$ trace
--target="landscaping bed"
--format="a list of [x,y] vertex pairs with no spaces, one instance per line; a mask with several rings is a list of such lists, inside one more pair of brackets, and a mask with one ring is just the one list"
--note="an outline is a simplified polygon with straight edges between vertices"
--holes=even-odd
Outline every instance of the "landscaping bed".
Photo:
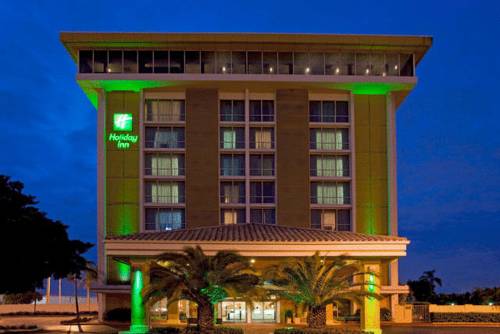
[[[191,326],[186,328],[170,327],[158,327],[150,330],[148,334],[197,334],[200,332],[196,326]],[[211,334],[243,334],[244,332],[242,328],[229,327],[223,326],[216,326]]]
[[359,330],[353,329],[330,328],[319,329],[303,328],[299,328],[287,327],[285,328],[279,328],[274,331],[274,334],[367,334],[370,332],[363,332]]
[[42,329],[37,326],[35,325],[29,325],[9,326],[4,326],[0,325],[0,333],[27,333],[39,331]]
[[481,322],[496,323],[500,323],[500,313],[431,313],[431,321],[434,322]]

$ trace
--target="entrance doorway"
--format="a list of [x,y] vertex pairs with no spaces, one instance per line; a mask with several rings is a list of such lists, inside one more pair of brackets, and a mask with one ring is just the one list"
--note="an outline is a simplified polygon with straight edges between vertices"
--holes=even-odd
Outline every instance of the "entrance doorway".
[[246,303],[239,301],[223,301],[221,304],[221,317],[223,322],[246,322]]
[[253,302],[253,307],[251,317],[252,322],[276,322],[276,302],[272,301],[266,301],[262,302]]

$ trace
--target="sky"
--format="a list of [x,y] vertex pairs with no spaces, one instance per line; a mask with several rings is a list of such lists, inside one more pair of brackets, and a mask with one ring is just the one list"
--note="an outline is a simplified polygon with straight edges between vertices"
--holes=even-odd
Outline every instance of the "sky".
[[[59,40],[60,31],[215,32],[263,32],[431,35],[435,43],[417,68],[418,84],[399,109],[397,115],[399,233],[411,240],[407,257],[400,261],[400,280],[415,279],[425,270],[435,269],[443,281],[442,292],[459,292],[476,287],[500,286],[500,116],[497,103],[500,84],[500,42],[500,1],[354,1],[199,1],[91,1],[11,1],[0,1],[0,64],[0,173],[25,182],[26,192],[37,196],[41,210],[69,225],[70,237],[95,242],[96,223],[96,112],[75,81],[76,67]],[[96,257],[94,249],[89,257]]]

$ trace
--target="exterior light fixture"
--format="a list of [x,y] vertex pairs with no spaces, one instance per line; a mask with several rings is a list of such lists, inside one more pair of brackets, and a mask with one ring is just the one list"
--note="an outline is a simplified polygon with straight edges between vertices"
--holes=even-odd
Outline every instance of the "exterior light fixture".
[[386,76],[386,72],[384,71],[382,74],[383,78],[384,77]]
[[398,65],[395,65],[394,68],[394,70],[398,70]]
[[226,68],[224,65],[222,68],[222,72],[225,73],[226,73]]
[[493,302],[489,302],[488,304],[489,306],[493,306],[495,304]]
[[335,74],[339,74],[340,72],[340,68],[338,67],[336,67],[335,72]]
[[310,68],[308,67],[306,67],[305,72],[307,74],[311,73],[310,72]]
[[273,73],[273,67],[270,67],[269,70],[270,73]]
[[252,258],[250,261],[251,264],[254,264],[255,263],[255,259]]
[[366,68],[365,73],[366,75],[370,74],[370,69],[368,68]]

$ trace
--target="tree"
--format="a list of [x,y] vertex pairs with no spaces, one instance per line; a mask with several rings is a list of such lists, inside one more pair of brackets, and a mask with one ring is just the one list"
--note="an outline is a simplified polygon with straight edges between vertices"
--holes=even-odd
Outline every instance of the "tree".
[[90,284],[90,281],[98,274],[92,262],[87,262],[85,263],[75,263],[75,266],[71,270],[70,274],[68,276],[68,280],[72,281],[74,285],[75,308],[76,312],[76,316],[75,321],[77,325],[79,332],[83,332],[81,325],[81,321],[79,305],[78,296],[78,281],[82,279],[82,273],[85,273],[86,284]]
[[11,181],[9,177],[0,174],[0,227],[2,231],[0,235],[0,260],[7,271],[0,276],[0,293],[12,293],[33,292],[38,288],[42,288],[44,279],[51,276],[58,278],[65,277],[72,272],[72,268],[86,262],[82,255],[93,245],[77,240],[70,240],[67,233],[67,226],[58,221],[50,220],[46,214],[34,206],[38,203],[34,197],[23,193],[24,185],[17,181]]
[[259,278],[255,275],[247,258],[231,251],[220,251],[212,257],[205,255],[201,247],[185,247],[182,253],[164,253],[151,263],[150,272],[150,283],[144,295],[144,300],[150,303],[166,297],[169,304],[184,298],[198,304],[197,321],[200,333],[209,333],[214,327],[214,305],[228,297],[249,291],[259,283]]
[[437,299],[437,295],[435,291],[437,285],[442,286],[442,280],[435,276],[435,270],[430,270],[423,273],[418,280],[411,280],[407,282],[411,292],[412,297],[417,301],[422,302],[435,302]]
[[304,304],[308,309],[307,321],[310,328],[324,328],[326,325],[326,305],[347,300],[355,300],[360,302],[364,296],[370,296],[379,299],[378,295],[359,289],[365,282],[360,282],[354,277],[364,275],[358,262],[349,262],[345,259],[340,257],[332,259],[321,258],[317,251],[313,256],[301,258],[293,258],[271,268],[267,273],[266,277],[274,284],[283,288],[281,295],[297,304]]

